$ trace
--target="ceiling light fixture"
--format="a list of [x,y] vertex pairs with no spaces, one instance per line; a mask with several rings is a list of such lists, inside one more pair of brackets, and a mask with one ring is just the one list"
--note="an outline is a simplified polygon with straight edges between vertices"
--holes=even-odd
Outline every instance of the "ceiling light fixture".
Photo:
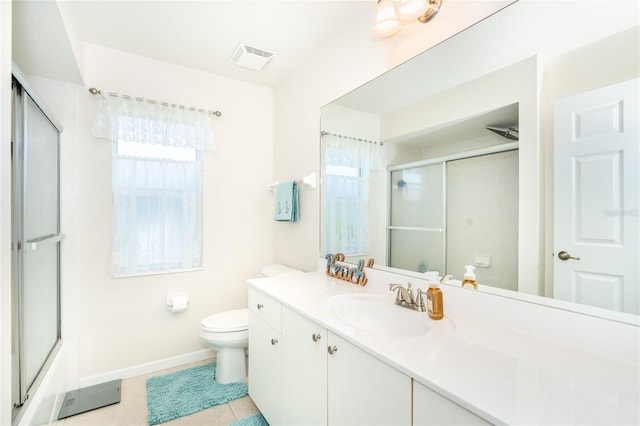
[[393,0],[378,0],[377,7],[376,20],[373,29],[374,35],[381,38],[388,37],[393,35],[400,31],[403,21],[408,22],[412,21],[416,19],[421,23],[425,23],[429,21],[437,14],[442,3],[442,0],[401,0],[396,15],[396,7]]

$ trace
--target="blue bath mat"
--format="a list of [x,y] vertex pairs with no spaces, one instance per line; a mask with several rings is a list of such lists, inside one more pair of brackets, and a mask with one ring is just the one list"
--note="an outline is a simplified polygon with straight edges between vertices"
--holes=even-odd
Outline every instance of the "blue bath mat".
[[254,415],[241,419],[231,424],[230,426],[269,426],[268,421],[267,423],[266,419],[259,413]]
[[246,383],[237,383],[221,384],[215,381],[215,362],[204,365],[186,369],[160,376],[149,378],[146,383],[148,407],[148,417],[149,425],[155,425],[198,412],[205,409],[247,396],[248,390]]

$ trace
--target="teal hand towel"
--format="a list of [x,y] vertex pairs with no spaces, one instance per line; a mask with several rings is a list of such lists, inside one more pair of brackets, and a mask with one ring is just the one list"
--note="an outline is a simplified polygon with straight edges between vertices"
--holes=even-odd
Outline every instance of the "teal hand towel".
[[276,188],[274,220],[279,221],[283,221],[298,222],[299,218],[299,211],[298,188],[295,181],[291,181],[287,182],[283,182],[278,184]]

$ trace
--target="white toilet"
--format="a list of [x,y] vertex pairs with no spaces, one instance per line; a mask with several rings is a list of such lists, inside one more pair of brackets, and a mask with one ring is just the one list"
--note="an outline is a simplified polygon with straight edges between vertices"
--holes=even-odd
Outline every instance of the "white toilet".
[[[216,360],[216,381],[220,383],[247,382],[246,349],[248,345],[248,308],[220,312],[207,317],[202,320],[200,326],[200,337],[207,345],[217,351]],[[269,277],[292,273],[301,273],[301,271],[279,264],[265,266],[261,271],[260,277]]]

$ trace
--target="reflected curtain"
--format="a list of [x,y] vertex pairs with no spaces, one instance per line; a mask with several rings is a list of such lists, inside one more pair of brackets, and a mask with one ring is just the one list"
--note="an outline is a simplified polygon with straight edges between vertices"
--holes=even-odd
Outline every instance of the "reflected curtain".
[[371,170],[377,169],[380,161],[379,147],[376,143],[329,134],[324,134],[323,139],[325,154],[325,216],[325,248],[328,253],[340,252],[350,256],[369,253],[370,239],[368,222],[369,192],[369,178]]

